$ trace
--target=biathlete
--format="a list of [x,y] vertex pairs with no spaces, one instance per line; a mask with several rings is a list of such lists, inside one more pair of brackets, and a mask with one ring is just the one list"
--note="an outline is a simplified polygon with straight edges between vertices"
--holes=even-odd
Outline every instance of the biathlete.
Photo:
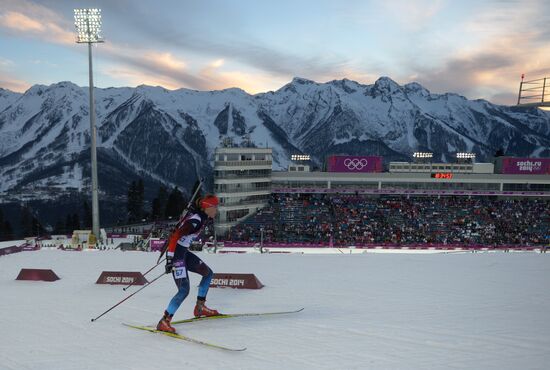
[[176,228],[170,236],[166,253],[166,262],[165,271],[172,274],[178,290],[170,302],[157,326],[157,330],[173,333],[177,332],[171,324],[172,318],[189,293],[190,285],[188,271],[194,272],[202,276],[199,286],[197,300],[194,312],[195,317],[220,315],[217,310],[208,308],[205,303],[213,272],[200,258],[189,250],[192,241],[198,237],[209,219],[214,219],[219,201],[215,195],[207,195],[197,200],[195,210],[190,211],[188,215],[178,222]]

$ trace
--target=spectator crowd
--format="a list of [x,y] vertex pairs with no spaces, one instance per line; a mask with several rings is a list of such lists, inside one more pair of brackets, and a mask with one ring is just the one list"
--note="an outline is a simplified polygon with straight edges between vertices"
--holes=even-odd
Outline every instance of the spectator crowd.
[[338,246],[383,243],[415,244],[421,243],[462,244],[469,245],[476,244],[492,246],[505,245],[547,245],[550,232],[550,201],[536,198],[506,199],[478,196],[378,196],[315,194],[273,194],[267,206],[242,223],[232,228],[225,240],[259,242],[262,237],[264,242],[296,242],[319,243]]

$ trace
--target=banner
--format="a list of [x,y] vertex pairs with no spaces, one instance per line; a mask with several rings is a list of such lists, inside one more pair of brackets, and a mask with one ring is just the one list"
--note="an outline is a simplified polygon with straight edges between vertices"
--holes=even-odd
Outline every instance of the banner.
[[526,174],[539,175],[550,174],[550,158],[509,158],[502,158],[502,162],[500,170],[500,173],[505,174]]
[[327,171],[330,172],[359,173],[377,173],[382,172],[382,157],[376,156],[329,156],[327,163]]
[[150,250],[153,251],[161,251],[166,241],[167,240],[161,239],[150,239]]

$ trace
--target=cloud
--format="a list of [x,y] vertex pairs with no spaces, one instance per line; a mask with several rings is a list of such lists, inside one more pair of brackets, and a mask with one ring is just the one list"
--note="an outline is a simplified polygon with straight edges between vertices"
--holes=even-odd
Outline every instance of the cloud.
[[383,11],[389,14],[385,16],[389,19],[395,19],[404,28],[410,30],[419,30],[436,17],[443,8],[444,2],[441,0],[417,0],[413,1],[407,0],[392,0],[388,1],[385,1],[380,4]]
[[[338,75],[342,68],[348,65],[348,60],[335,55],[311,55],[305,56],[271,47],[250,35],[244,39],[231,39],[231,36],[214,38],[198,31],[182,33],[168,22],[160,22],[154,15],[146,16],[143,9],[107,3],[102,5],[107,7],[112,16],[123,17],[132,34],[144,35],[139,45],[131,39],[124,39],[126,43],[117,42],[115,36],[100,46],[97,54],[109,58],[111,63],[118,63],[119,66],[111,68],[106,74],[110,76],[113,70],[126,71],[123,75],[133,82],[141,75],[145,81],[160,81],[167,87],[185,87],[202,90],[234,86],[238,83],[243,83],[247,91],[256,92],[261,89],[270,90],[278,88],[276,81],[288,82],[294,75],[314,79],[318,79]],[[0,12],[0,27],[17,36],[36,38],[47,42],[75,46],[74,26],[70,20],[61,16],[61,4],[54,2],[51,8],[25,0],[20,1],[6,0],[5,10]],[[147,50],[142,44],[155,45],[167,45],[164,50],[175,50],[181,55],[193,54],[195,58],[195,65],[168,51]],[[226,70],[215,73],[208,68],[222,68],[228,60],[241,66],[241,70],[230,72]],[[206,57],[215,57],[210,66],[202,66],[197,61]],[[255,80],[247,80],[246,76],[253,76]],[[131,68],[135,69],[135,73],[128,73]],[[140,19],[132,25],[132,19]],[[144,38],[152,41],[143,43]]]
[[488,10],[479,12],[478,16],[466,22],[463,30],[479,42],[457,50],[438,68],[428,69],[417,65],[415,69],[416,80],[431,90],[438,92],[457,92],[471,98],[484,98],[496,103],[511,105],[516,103],[521,73],[525,73],[527,79],[532,79],[550,76],[550,42],[545,35],[545,28],[533,27],[531,20],[542,18],[550,23],[550,12],[536,16],[540,9],[550,9],[544,2],[532,1],[530,7],[516,8],[517,2],[499,3],[500,7],[492,7]]
[[7,12],[0,15],[0,24],[4,27],[19,31],[28,32],[39,32],[44,31],[44,26],[38,21],[30,18],[23,14],[15,12]]
[[210,63],[209,66],[213,68],[220,68],[225,63],[224,59],[219,59]]
[[[117,55],[113,60],[124,61],[124,65],[118,65],[106,68],[104,73],[115,79],[123,79],[134,85],[145,84],[155,86],[160,86],[171,89],[187,88],[201,90],[219,90],[234,87],[240,88],[252,94],[271,90],[282,85],[288,81],[270,75],[263,72],[246,72],[234,70],[223,70],[224,64],[223,59],[218,59],[208,62],[201,66],[197,66],[197,71],[190,71],[187,63],[165,53],[150,51],[143,54],[117,49],[122,55]],[[106,53],[112,58],[115,51],[111,50]]]
[[195,89],[208,89],[209,82],[189,71],[185,62],[169,53],[150,50],[136,50],[133,48],[126,48],[107,43],[100,46],[102,47],[101,53],[113,61],[122,64],[115,69],[127,70],[134,69],[135,73],[127,73],[127,75],[132,75],[134,81],[137,76],[143,76],[144,81],[163,81],[166,85],[161,86],[177,88],[184,87]]
[[[179,23],[174,23],[174,18],[159,12],[154,12],[139,6],[130,6],[124,9],[117,7],[109,10],[113,17],[124,17],[123,21],[129,32],[142,44],[154,45],[158,48],[176,50],[181,54],[191,54],[205,58],[218,58],[223,55],[224,63],[238,63],[251,69],[262,70],[267,74],[283,77],[287,80],[297,75],[306,76],[311,78],[336,72],[343,65],[349,64],[349,57],[340,55],[328,55],[327,51],[304,54],[305,53],[292,51],[288,48],[276,47],[262,39],[256,39],[253,33],[242,35],[232,29],[225,32],[223,27],[228,25],[206,25],[202,22],[194,22],[193,19],[204,15],[197,10],[199,6],[186,9],[187,14],[183,17],[188,20],[184,30]],[[240,22],[246,22],[245,18],[233,20],[232,27],[237,28]],[[193,17],[193,11],[197,11],[197,17]],[[206,31],[203,27],[210,27]]]
[[[407,31],[407,40],[419,41],[417,54],[405,59],[398,45],[385,45],[369,53],[368,60],[358,58],[354,50],[342,55],[331,51],[329,45],[322,53],[289,48],[255,38],[255,34],[224,31],[229,23],[206,29],[203,22],[195,21],[206,9],[200,6],[186,8],[186,29],[174,23],[174,16],[149,8],[146,3],[127,1],[97,1],[112,20],[118,19],[117,23],[111,22],[112,32],[106,43],[99,46],[95,55],[106,61],[95,65],[98,71],[124,83],[160,85],[172,89],[183,87],[205,90],[239,87],[253,93],[277,89],[296,75],[322,82],[345,78],[364,83],[372,83],[381,75],[387,75],[400,82],[418,81],[434,92],[458,92],[470,98],[482,97],[497,102],[515,103],[512,98],[516,93],[521,72],[532,78],[550,75],[549,31],[547,25],[550,21],[550,2],[542,0],[509,1],[485,0],[465,16],[458,16],[449,21],[454,31],[436,29],[449,12],[451,2],[443,0],[392,0],[384,3],[366,4],[361,1],[338,7],[349,22],[351,16],[355,27],[361,18],[375,30],[380,32],[395,25],[399,29]],[[0,15],[0,27],[13,35],[35,38],[52,43],[70,45],[71,49],[84,53],[86,48],[76,47],[72,15],[68,17],[67,8],[72,9],[68,1],[53,1],[37,3],[27,0],[4,0]],[[235,17],[230,25],[238,29],[243,18]],[[417,28],[430,29],[438,32],[426,35]],[[342,20],[342,14],[337,14],[335,24]],[[463,46],[446,47],[453,42]],[[373,14],[373,7],[378,17],[364,16]],[[301,41],[298,34],[294,46]],[[321,44],[324,34],[319,34]],[[457,40],[457,33],[464,37]],[[304,20],[304,28],[310,24]],[[115,32],[121,28],[126,32]]]
[[8,1],[4,5],[4,9],[0,13],[0,27],[17,36],[34,37],[48,42],[60,44],[71,44],[75,42],[75,37],[74,32],[67,30],[74,26],[62,17],[48,8],[41,5],[34,4],[27,1]]
[[2,71],[0,71],[0,87],[16,92],[20,92],[22,93],[29,89],[30,88],[32,84],[26,81],[15,79],[7,75]]
[[550,75],[550,68],[534,68],[543,63],[550,66],[550,56],[545,55],[549,47],[522,52],[517,50],[517,43],[511,38],[502,45],[492,48],[488,47],[473,51],[468,56],[457,56],[448,60],[440,69],[432,70],[418,69],[416,80],[427,88],[436,92],[457,92],[472,98],[478,98],[483,97],[494,102],[504,104],[512,104],[516,101],[510,97],[518,90],[521,73],[526,72],[531,79]]
[[0,57],[0,68],[4,68],[13,66],[14,64],[15,63],[11,60],[4,58]]
[[252,71],[245,72],[241,70],[222,70],[218,67],[213,67],[211,63],[200,71],[200,76],[210,83],[210,89],[215,90],[223,89],[231,87],[236,87],[241,89],[250,94],[254,94],[277,89],[289,81],[285,78],[271,75],[261,71],[254,72]]
[[13,68],[16,64],[11,60],[6,58],[0,57],[0,87],[13,91],[18,92],[23,92],[27,90],[31,85],[29,82],[14,78],[13,75]]

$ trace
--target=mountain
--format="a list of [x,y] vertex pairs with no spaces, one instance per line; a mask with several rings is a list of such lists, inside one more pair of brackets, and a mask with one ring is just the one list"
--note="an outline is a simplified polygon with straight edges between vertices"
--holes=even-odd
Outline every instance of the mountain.
[[[484,100],[469,100],[456,94],[433,94],[416,82],[401,86],[385,76],[370,86],[346,79],[320,83],[298,77],[276,91],[252,95],[236,88],[218,91],[168,90],[161,87],[141,86],[134,88],[95,88],[97,125],[98,165],[101,200],[124,199],[130,182],[140,177],[144,179],[149,200],[161,183],[188,191],[198,176],[213,177],[213,151],[224,137],[231,137],[236,145],[250,138],[252,144],[273,147],[274,170],[285,170],[291,154],[308,153],[317,166],[322,167],[326,156],[332,154],[383,155],[386,160],[408,160],[414,151],[433,151],[435,160],[450,161],[456,151],[476,152],[478,161],[489,160],[497,149],[503,149],[507,155],[528,156],[550,156],[550,114],[536,109],[523,109],[496,105]],[[35,85],[21,95],[0,88],[0,201],[23,198],[56,199],[63,195],[87,190],[90,185],[90,131],[87,87],[80,87],[70,82],[60,82],[49,86]]]

